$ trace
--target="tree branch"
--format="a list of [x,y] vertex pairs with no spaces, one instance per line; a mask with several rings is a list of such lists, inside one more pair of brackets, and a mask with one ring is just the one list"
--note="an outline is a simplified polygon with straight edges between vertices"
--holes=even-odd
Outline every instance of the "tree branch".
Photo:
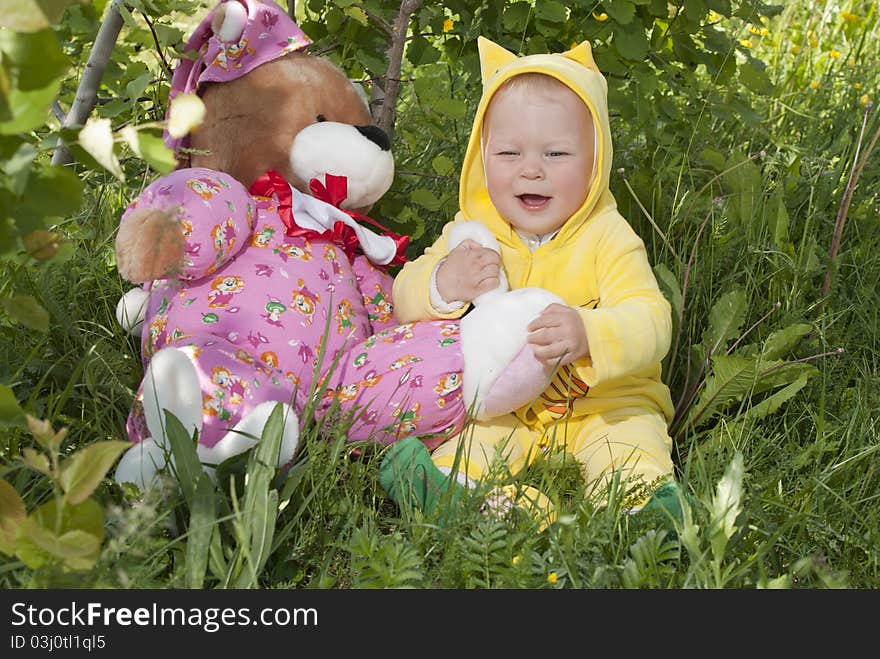
[[422,6],[424,0],[402,0],[398,14],[392,27],[391,43],[387,51],[388,59],[388,69],[384,77],[385,83],[381,93],[374,92],[373,101],[382,100],[377,124],[392,138],[396,116],[396,102],[400,91],[402,62],[407,30],[411,16]]
[[[84,124],[97,102],[97,95],[104,72],[123,24],[123,20],[119,8],[124,0],[113,0],[108,9],[97,35],[79,84],[74,102],[62,123],[63,128]],[[52,157],[51,165],[66,165],[74,161],[66,145],[59,143]]]

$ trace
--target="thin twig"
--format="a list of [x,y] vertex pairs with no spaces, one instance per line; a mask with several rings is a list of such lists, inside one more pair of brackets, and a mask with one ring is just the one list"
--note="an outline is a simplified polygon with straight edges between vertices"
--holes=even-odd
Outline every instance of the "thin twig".
[[148,26],[153,37],[154,43],[156,47],[156,50],[162,63],[164,69],[170,80],[173,72],[172,68],[166,59],[162,50],[158,36],[152,23],[146,13],[140,10],[140,12]]
[[682,293],[676,335],[672,350],[672,355],[669,367],[669,372],[673,372],[673,367],[676,361],[679,341],[682,331],[682,326],[690,273],[692,268],[700,238],[709,220],[712,216],[712,208],[710,208],[706,216],[701,224],[694,242],[685,271],[684,278],[682,284]]
[[654,229],[659,235],[667,248],[668,248],[678,262],[678,255],[668,240],[664,233],[656,223],[651,215],[644,206],[638,197],[625,176],[625,173],[622,168],[618,172],[628,190],[638,206],[650,223]]
[[848,211],[856,185],[866,162],[877,142],[878,136],[880,136],[880,125],[875,133],[863,158],[859,160],[860,153],[863,142],[867,120],[872,104],[868,103],[865,109],[861,128],[853,160],[853,164],[838,211],[829,252],[829,264],[826,272],[822,290],[822,299],[818,307],[818,316],[822,313],[826,301],[830,293],[832,277],[835,267],[844,227],[847,217]]

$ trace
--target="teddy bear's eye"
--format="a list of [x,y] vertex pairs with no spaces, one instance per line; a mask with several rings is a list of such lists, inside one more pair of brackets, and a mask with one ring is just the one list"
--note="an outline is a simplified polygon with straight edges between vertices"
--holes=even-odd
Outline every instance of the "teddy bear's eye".
[[323,122],[327,120],[325,116],[322,114],[318,114],[316,117],[316,121],[319,122]]

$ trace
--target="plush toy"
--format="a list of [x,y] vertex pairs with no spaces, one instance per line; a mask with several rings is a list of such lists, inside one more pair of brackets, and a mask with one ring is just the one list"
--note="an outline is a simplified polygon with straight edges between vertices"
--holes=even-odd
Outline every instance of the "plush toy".
[[[349,440],[387,442],[415,435],[431,448],[461,430],[470,409],[483,416],[508,412],[541,393],[549,376],[525,344],[525,327],[548,302],[528,298],[530,293],[488,294],[464,320],[398,324],[394,321],[389,266],[403,262],[407,239],[389,231],[365,215],[393,182],[394,164],[387,135],[373,124],[363,93],[330,61],[302,52],[311,42],[276,4],[251,0],[227,0],[214,7],[186,44],[198,57],[182,60],[173,77],[171,99],[184,92],[199,93],[207,109],[204,124],[183,140],[170,140],[183,166],[151,183],[123,213],[116,243],[118,270],[124,279],[144,285],[125,294],[116,311],[122,324],[140,336],[145,372],[126,426],[132,444],[115,472],[115,480],[147,487],[167,462],[166,410],[177,416],[189,434],[198,433],[198,453],[207,470],[254,445],[277,402],[283,405],[284,421],[279,467],[290,463],[296,454],[302,410],[311,402],[318,417],[347,416]],[[495,238],[476,222],[465,234],[486,244]]]

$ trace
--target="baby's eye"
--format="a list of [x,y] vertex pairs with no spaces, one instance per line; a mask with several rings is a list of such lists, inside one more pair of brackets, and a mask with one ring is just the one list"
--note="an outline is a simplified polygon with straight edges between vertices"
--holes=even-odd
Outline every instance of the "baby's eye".
[[322,122],[326,121],[326,119],[325,115],[321,114],[318,114],[316,117],[316,122]]
[[506,150],[508,151],[501,151],[496,154],[496,155],[505,156],[514,156],[518,155],[518,152],[510,150]]
[[567,152],[563,151],[551,151],[547,153],[549,157],[560,157],[568,155],[571,155]]

